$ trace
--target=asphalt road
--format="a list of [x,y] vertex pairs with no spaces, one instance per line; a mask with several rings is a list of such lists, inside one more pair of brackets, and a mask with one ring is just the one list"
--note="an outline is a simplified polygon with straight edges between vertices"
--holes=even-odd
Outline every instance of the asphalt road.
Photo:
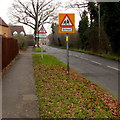
[[[105,90],[109,93],[116,97],[117,99],[120,98],[120,95],[118,95],[119,88],[119,84],[120,82],[118,82],[120,73],[120,62],[114,61],[115,60],[110,60],[100,57],[92,55],[81,53],[79,52],[69,51],[69,57],[70,67],[77,71],[77,72],[82,74],[87,77],[87,78],[95,83]],[[46,49],[47,53],[45,54],[49,54],[54,56],[63,62],[66,63],[67,60],[66,55],[66,50],[55,48],[48,46],[42,46]]]

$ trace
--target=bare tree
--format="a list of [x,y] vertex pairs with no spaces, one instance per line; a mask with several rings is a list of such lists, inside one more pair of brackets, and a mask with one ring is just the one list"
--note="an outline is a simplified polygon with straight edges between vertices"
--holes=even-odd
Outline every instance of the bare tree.
[[80,18],[82,17],[82,12],[87,9],[85,8],[88,7],[88,2],[84,0],[84,2],[80,1],[76,1],[72,0],[71,1],[66,7],[67,9],[70,8],[70,9],[73,8],[78,11]]
[[[41,24],[44,24],[52,22],[56,17],[55,12],[59,5],[59,3],[55,3],[55,1],[53,0],[29,0],[28,2],[24,2],[21,0],[14,0],[16,1],[12,4],[12,8],[11,13],[12,17],[16,23],[21,23],[26,25],[32,28],[33,30],[34,28],[34,35],[36,36],[38,30]],[[39,43],[38,42],[36,38],[35,36],[35,42]]]

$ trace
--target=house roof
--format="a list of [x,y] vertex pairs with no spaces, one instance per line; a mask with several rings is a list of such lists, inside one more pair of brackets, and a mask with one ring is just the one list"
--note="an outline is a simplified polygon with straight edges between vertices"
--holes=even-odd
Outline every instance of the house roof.
[[8,26],[0,16],[0,25],[3,26],[8,27]]
[[18,33],[24,32],[24,34],[26,34],[23,26],[13,26],[11,25],[9,26],[12,34],[12,36],[15,31]]

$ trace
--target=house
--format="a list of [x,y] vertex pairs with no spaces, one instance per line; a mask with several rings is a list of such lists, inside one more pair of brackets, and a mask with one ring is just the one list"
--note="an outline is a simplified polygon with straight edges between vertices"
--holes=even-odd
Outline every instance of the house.
[[8,37],[12,37],[11,32],[9,27],[1,17],[0,18],[0,35],[3,36]]
[[11,32],[12,36],[17,35],[15,34],[20,34],[25,36],[26,34],[23,26],[10,25],[9,27],[10,27]]

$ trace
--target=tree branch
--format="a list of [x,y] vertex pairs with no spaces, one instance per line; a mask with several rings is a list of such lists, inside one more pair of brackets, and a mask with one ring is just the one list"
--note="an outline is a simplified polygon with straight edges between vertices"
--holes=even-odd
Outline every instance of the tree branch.
[[[39,0],[31,0],[28,2],[22,2],[22,0],[15,0],[17,1],[12,4],[13,10],[11,12],[14,19],[14,21],[16,21],[23,24],[27,25],[35,30],[35,27],[37,23],[39,27],[40,26],[42,21],[43,21],[43,25],[45,23],[50,23],[49,21],[50,19],[54,19],[55,15],[55,11],[58,5],[55,4],[54,6],[53,3],[54,5],[53,1],[55,0],[45,0],[42,2]],[[43,13],[43,17],[42,15]],[[38,19],[38,23],[37,21]]]

